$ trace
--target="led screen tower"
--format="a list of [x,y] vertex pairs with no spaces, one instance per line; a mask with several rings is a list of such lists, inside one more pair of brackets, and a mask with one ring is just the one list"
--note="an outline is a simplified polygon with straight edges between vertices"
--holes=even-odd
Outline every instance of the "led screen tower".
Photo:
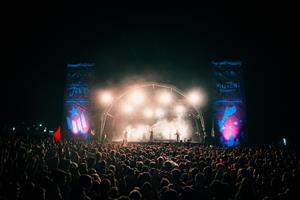
[[245,118],[246,118],[244,93],[242,68],[241,62],[237,61],[234,62],[230,61],[223,61],[219,62],[212,62],[213,67],[215,84],[214,85],[215,90],[214,99],[214,114],[215,130],[216,134],[220,139],[221,144],[227,146],[235,146],[241,143],[244,143],[246,139],[245,130]]
[[81,63],[77,64],[67,64],[67,76],[66,83],[65,98],[64,102],[65,104],[64,129],[68,138],[76,136],[81,137],[88,137],[88,133],[90,129],[90,116],[89,107],[90,103],[89,92],[89,85],[92,75],[92,71],[95,64],[89,63]]

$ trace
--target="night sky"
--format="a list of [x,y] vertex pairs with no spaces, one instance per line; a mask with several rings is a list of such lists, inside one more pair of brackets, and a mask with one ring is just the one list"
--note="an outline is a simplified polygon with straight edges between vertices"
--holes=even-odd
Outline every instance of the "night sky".
[[[250,138],[254,141],[269,142],[285,136],[290,140],[297,137],[297,95],[298,88],[296,68],[297,51],[299,34],[296,30],[298,25],[296,13],[294,6],[249,4],[233,5],[213,5],[188,7],[182,6],[175,8],[169,6],[148,8],[116,8],[97,5],[82,4],[11,5],[6,8],[8,13],[2,25],[2,37],[5,62],[1,65],[1,111],[1,123],[19,121],[29,122],[40,121],[54,128],[60,125],[63,108],[63,96],[67,63],[90,62],[96,63],[96,71],[97,87],[113,86],[132,76],[174,84],[183,90],[196,86],[202,86],[211,96],[212,90],[210,61],[215,60],[239,60],[243,62],[247,108],[248,130]],[[209,103],[206,109],[208,117],[210,108]]]

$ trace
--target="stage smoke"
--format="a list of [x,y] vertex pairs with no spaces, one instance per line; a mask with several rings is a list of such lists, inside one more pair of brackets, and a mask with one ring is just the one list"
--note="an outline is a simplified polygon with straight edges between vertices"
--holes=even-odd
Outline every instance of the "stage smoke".
[[172,120],[163,119],[158,121],[154,124],[151,126],[146,124],[130,125],[124,129],[128,132],[127,139],[130,142],[149,142],[150,138],[150,131],[153,130],[153,134],[155,142],[156,141],[175,141],[176,139],[176,132],[178,131],[180,134],[180,140],[186,140],[191,138],[192,136],[191,130],[189,122],[181,117],[178,117]]

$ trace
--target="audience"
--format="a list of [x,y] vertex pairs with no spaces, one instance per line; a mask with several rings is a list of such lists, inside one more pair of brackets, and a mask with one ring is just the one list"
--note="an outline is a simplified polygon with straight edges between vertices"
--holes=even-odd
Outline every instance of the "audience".
[[64,140],[57,142],[51,138],[40,139],[27,137],[3,136],[0,140],[0,200],[28,200],[115,200],[191,200],[195,199],[212,200],[256,200],[267,199],[276,200],[295,199],[299,197],[300,164],[298,152],[286,148],[274,147],[237,147],[231,148],[207,146],[196,144],[129,144],[125,146],[115,143],[109,143],[103,144],[96,141]]

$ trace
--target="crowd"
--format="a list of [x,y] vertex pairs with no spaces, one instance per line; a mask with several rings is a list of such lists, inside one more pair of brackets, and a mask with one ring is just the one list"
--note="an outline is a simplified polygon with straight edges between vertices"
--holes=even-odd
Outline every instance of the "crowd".
[[195,199],[204,200],[256,200],[299,199],[299,176],[300,164],[298,152],[287,148],[275,147],[240,147],[230,148],[207,146],[192,144],[129,144],[125,146],[115,143],[102,144],[96,141],[64,140],[58,142],[50,138],[37,138],[6,136],[0,138],[0,200],[7,200],[15,199],[20,200],[106,200],[110,199],[127,200],[191,200]]

